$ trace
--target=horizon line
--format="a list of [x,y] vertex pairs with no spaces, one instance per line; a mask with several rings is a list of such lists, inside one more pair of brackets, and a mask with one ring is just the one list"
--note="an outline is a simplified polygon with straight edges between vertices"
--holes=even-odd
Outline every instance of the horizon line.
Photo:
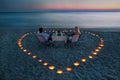
[[5,12],[120,12],[120,9],[108,9],[94,10],[84,10],[76,9],[72,10],[71,8],[71,10],[65,9],[67,10],[63,9],[58,10],[56,9],[48,9],[44,10],[22,10],[16,11],[18,10],[14,11],[0,11],[0,13]]

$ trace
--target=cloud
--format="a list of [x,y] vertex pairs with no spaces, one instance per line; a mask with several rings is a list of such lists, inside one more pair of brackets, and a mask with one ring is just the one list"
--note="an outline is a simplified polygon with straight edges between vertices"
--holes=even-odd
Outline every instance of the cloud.
[[102,8],[100,9],[106,9],[104,8],[109,9],[109,8],[112,9],[110,8],[116,9],[120,9],[120,0],[0,0],[0,11],[5,10],[34,10],[39,9],[37,10],[46,9],[94,9],[94,8],[98,9]]
[[17,10],[22,9],[24,10],[25,9],[30,9],[34,8],[39,5],[40,6],[42,6],[43,2],[44,1],[38,0],[1,0],[0,3],[0,10],[16,10],[19,9]]

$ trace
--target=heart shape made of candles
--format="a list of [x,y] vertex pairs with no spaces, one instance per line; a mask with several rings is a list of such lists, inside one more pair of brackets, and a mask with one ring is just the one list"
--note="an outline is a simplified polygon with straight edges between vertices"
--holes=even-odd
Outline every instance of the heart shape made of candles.
[[[80,61],[74,61],[72,64],[74,65],[72,66],[68,66],[63,70],[56,67],[58,66],[52,65],[47,61],[43,60],[43,59],[38,57],[37,55],[33,55],[33,53],[29,50],[25,48],[22,42],[24,38],[33,34],[36,34],[38,32],[28,32],[30,33],[26,33],[21,36],[18,40],[17,43],[20,49],[29,56],[33,57],[31,58],[38,60],[36,61],[43,64],[41,65],[48,67],[49,70],[56,70],[57,75],[58,74],[62,74],[67,71],[68,72],[72,71],[74,69],[71,67],[75,66],[73,67],[77,67],[80,66],[81,63],[84,63],[88,60],[85,58],[81,58]],[[102,38],[97,34],[90,32],[85,31],[84,33],[91,35],[97,38],[98,38],[99,42],[98,46],[92,51],[90,52],[92,53],[87,56],[88,59],[93,59],[97,54],[98,56],[98,54],[101,50],[104,45],[104,41],[103,38]],[[51,32],[53,31],[48,31]],[[70,31],[71,33],[71,30]]]

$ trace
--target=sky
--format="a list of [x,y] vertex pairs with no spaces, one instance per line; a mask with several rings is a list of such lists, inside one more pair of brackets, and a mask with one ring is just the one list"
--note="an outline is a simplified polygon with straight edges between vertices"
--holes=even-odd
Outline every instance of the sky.
[[120,0],[0,0],[0,11],[25,11],[29,10],[27,11],[42,10],[120,10]]

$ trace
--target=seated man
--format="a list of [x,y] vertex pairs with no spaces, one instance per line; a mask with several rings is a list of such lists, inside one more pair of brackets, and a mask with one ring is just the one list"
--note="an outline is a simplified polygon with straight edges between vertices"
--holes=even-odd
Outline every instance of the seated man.
[[39,28],[39,31],[38,36],[41,36],[45,38],[45,41],[49,41],[49,39],[50,35],[46,33],[45,33],[43,28]]

